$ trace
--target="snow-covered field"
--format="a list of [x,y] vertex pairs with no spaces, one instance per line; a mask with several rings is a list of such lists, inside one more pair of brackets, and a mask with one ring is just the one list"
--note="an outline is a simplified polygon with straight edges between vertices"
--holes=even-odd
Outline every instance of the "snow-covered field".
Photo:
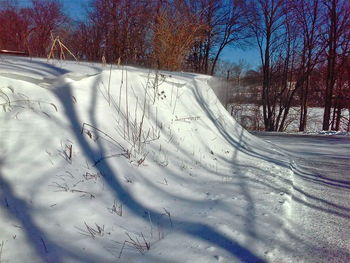
[[97,64],[51,61],[37,59],[0,57],[0,70],[0,262],[265,262],[293,262],[293,253],[286,234],[293,231],[288,222],[292,205],[293,177],[292,160],[283,150],[246,132],[224,109],[208,84],[211,77],[187,73],[159,72],[131,67],[103,67]]
[[[264,130],[263,117],[263,108],[253,104],[230,104],[228,107],[229,111],[232,112],[233,117],[242,125],[248,129],[253,130]],[[349,110],[345,109],[342,110],[342,115],[340,129],[338,132],[334,132],[322,131],[322,123],[324,110],[323,108],[310,107],[308,110],[308,116],[306,128],[304,133],[313,134],[332,134],[349,135]],[[286,127],[285,131],[290,133],[294,133],[299,131],[300,107],[291,107],[286,123]]]

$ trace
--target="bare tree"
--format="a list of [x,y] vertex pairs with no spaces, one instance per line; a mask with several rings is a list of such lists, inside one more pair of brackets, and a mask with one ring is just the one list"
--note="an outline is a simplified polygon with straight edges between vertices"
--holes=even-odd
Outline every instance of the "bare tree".
[[340,128],[342,116],[342,110],[347,108],[348,110],[350,107],[350,87],[349,82],[350,78],[350,56],[349,58],[350,51],[349,46],[350,48],[350,32],[348,32],[348,36],[344,41],[341,49],[340,50],[339,63],[337,67],[337,78],[336,83],[334,89],[333,107],[333,111],[331,125],[331,130],[339,130]]
[[282,28],[284,25],[284,8],[283,10],[284,0],[257,0],[255,1],[251,1],[247,8],[247,17],[249,22],[249,26],[256,40],[260,53],[263,74],[262,87],[262,96],[263,116],[265,129],[271,131],[275,130],[275,121],[274,123],[275,109],[271,100],[273,96],[272,91],[272,60],[274,55],[281,43],[281,34],[283,33]]
[[203,38],[195,43],[191,54],[188,59],[188,64],[190,64],[195,71],[213,75],[215,71],[215,68],[223,50],[228,46],[241,44],[243,40],[246,40],[249,36],[247,29],[247,22],[244,15],[246,11],[245,7],[245,1],[239,0],[233,0],[229,1],[221,0],[201,0],[199,1],[192,1],[192,9],[197,11],[200,16],[202,23],[207,26]]
[[328,22],[327,27],[327,33],[325,39],[327,42],[327,67],[326,86],[324,100],[323,130],[329,130],[330,126],[331,113],[331,109],[333,105],[333,99],[334,91],[336,83],[337,75],[337,62],[339,59],[339,50],[341,47],[343,42],[347,40],[348,35],[347,32],[349,29],[350,9],[350,5],[349,1],[343,0],[331,0],[327,1],[323,0],[323,4],[327,11],[326,16]]
[[230,45],[237,44],[241,41],[246,39],[250,36],[247,29],[248,25],[245,14],[246,11],[245,6],[245,1],[236,0],[229,1],[229,6],[224,6],[223,14],[221,14],[221,19],[218,23],[218,28],[216,34],[216,46],[214,47],[215,53],[212,64],[210,74],[213,75],[214,73],[216,64],[224,48]]
[[295,82],[295,88],[299,95],[300,107],[299,131],[305,131],[307,120],[309,91],[311,83],[310,82],[310,76],[315,66],[319,63],[321,55],[325,47],[321,39],[323,33],[322,28],[323,21],[319,0],[302,0],[300,1],[288,1],[288,7],[291,11],[291,21],[300,33],[298,37],[300,42],[300,50],[298,51],[300,54],[295,64],[295,72],[293,78]]
[[[86,21],[80,23],[75,32],[78,38],[73,39],[74,45],[78,50],[82,57],[85,57],[90,60],[100,60],[104,56],[108,62],[115,62],[120,59],[124,63],[139,64],[149,65],[152,49],[152,43],[151,39],[152,33],[152,24],[154,20],[157,1],[120,0],[93,0],[90,4]],[[82,52],[81,47],[86,46],[86,52]],[[89,43],[88,47],[85,43]]]
[[15,1],[1,1],[0,4],[0,49],[8,49],[20,51],[25,51],[26,49],[25,41],[27,33],[29,29],[29,21],[25,19],[22,14],[22,10],[18,6]]
[[41,56],[47,56],[47,51],[52,40],[52,34],[56,35],[59,34],[59,31],[67,19],[62,10],[64,6],[57,0],[32,0],[32,7],[23,9],[22,14],[29,21],[30,25],[29,32],[28,30],[26,38],[28,46],[32,55]]

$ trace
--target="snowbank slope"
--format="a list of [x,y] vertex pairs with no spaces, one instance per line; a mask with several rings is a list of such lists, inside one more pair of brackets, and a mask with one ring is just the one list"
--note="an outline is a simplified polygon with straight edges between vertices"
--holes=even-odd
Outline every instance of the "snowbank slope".
[[281,256],[276,248],[285,246],[283,236],[289,231],[286,219],[289,210],[292,179],[288,161],[284,154],[267,143],[251,135],[233,120],[220,103],[208,84],[210,77],[196,74],[165,72],[158,72],[130,67],[103,67],[97,64],[66,62],[49,62],[37,59],[3,57],[0,61],[1,124],[0,129],[0,185],[1,189],[0,224],[0,260],[12,262],[238,262],[259,262],[277,259]]

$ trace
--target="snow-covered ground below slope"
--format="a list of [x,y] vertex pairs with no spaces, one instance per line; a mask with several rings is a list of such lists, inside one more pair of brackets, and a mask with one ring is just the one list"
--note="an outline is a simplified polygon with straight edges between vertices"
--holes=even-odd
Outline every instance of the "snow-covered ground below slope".
[[284,253],[290,246],[286,233],[291,231],[288,219],[292,203],[293,175],[289,159],[283,151],[250,134],[234,121],[219,102],[208,84],[210,77],[188,73],[158,72],[130,67],[103,67],[98,64],[50,61],[37,59],[1,57],[0,62],[0,235],[0,262],[238,262],[291,261]]
[[293,194],[293,202],[290,208],[290,216],[288,220],[289,227],[294,235],[289,235],[291,251],[285,251],[289,258],[294,258],[294,262],[350,262],[350,138],[346,136],[330,136],[290,135],[278,133],[255,133],[260,137],[270,141],[287,150],[294,159],[292,165],[294,173],[293,182],[294,189]]

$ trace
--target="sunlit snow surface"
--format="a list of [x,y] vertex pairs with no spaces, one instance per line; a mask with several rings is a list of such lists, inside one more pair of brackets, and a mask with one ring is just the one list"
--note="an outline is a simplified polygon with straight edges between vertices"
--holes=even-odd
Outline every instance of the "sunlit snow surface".
[[0,262],[265,262],[293,262],[295,253],[289,241],[294,240],[290,224],[293,190],[293,160],[281,149],[248,133],[235,122],[220,103],[208,83],[210,77],[196,74],[165,72],[129,67],[83,63],[51,61],[25,58],[0,57],[1,124],[0,129]]

